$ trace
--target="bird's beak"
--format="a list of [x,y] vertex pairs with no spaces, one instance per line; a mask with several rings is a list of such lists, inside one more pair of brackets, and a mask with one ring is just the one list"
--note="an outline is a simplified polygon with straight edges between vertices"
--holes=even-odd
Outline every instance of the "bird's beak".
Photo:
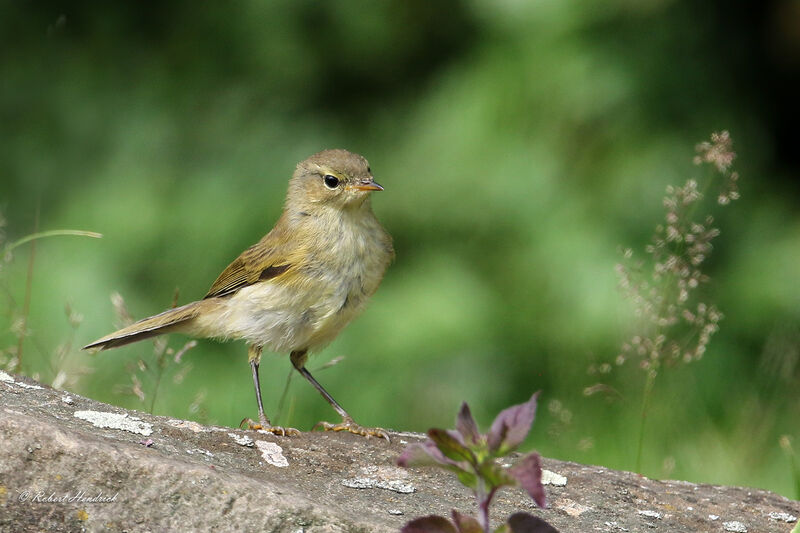
[[384,189],[382,186],[373,180],[363,181],[354,185],[355,190],[366,191],[383,191]]

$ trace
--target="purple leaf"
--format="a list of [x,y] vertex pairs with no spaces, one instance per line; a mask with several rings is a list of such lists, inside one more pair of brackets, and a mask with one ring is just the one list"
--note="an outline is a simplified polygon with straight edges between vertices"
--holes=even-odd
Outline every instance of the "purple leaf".
[[477,425],[466,402],[463,402],[456,420],[456,427],[466,443],[470,444],[479,442],[481,438]]
[[428,440],[422,443],[416,443],[408,445],[397,460],[397,464],[402,467],[420,466],[441,465],[458,472],[469,467],[468,463],[462,462],[458,462],[446,457],[433,441]]
[[502,411],[498,415],[493,422],[488,435],[488,445],[491,452],[498,452],[502,455],[516,448],[525,438],[529,432],[535,416],[536,402],[539,392],[535,392],[528,402],[510,407]]
[[536,453],[531,453],[522,458],[519,462],[509,469],[508,472],[524,488],[539,507],[544,508],[546,504],[544,488],[541,482],[542,473],[540,460],[540,456]]
[[478,521],[474,518],[470,516],[461,514],[454,510],[452,512],[453,520],[459,533],[483,533],[483,529]]
[[404,467],[429,465],[436,462],[426,450],[423,444],[413,443],[406,447],[396,461],[399,466]]
[[428,431],[428,436],[435,444],[438,449],[448,458],[454,461],[461,462],[465,461],[470,464],[476,464],[477,461],[472,451],[466,447],[459,433],[452,431],[433,428]]
[[423,443],[416,443],[408,445],[397,459],[397,464],[402,467],[419,466],[426,466],[438,463],[446,463],[450,461],[438,450],[432,441],[427,441]]
[[508,527],[512,533],[559,533],[558,530],[542,519],[523,512],[519,512],[510,516],[507,522]]
[[449,429],[443,431],[448,434],[454,440],[459,443],[459,445],[466,448],[468,446],[467,445],[462,435],[458,431]]
[[457,529],[450,521],[443,517],[438,515],[431,515],[419,518],[409,522],[401,529],[401,533],[458,533]]

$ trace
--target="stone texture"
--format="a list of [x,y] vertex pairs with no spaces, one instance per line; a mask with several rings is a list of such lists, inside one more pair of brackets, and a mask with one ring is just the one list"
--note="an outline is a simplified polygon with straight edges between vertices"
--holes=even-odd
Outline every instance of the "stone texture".
[[[419,434],[391,433],[392,443],[345,434],[305,433],[297,437],[281,437],[172,419],[123,409],[42,386],[26,378],[4,374],[0,376],[0,531],[257,531],[304,532],[397,531],[408,519],[432,513],[448,515],[451,508],[473,513],[471,496],[447,473],[432,469],[400,469],[394,463],[406,443],[422,440]],[[763,490],[652,480],[631,473],[545,459],[545,469],[566,478],[566,485],[547,485],[548,510],[536,509],[520,488],[501,491],[492,512],[495,520],[522,509],[542,517],[563,532],[711,532],[736,531],[790,533],[800,515],[800,503]]]

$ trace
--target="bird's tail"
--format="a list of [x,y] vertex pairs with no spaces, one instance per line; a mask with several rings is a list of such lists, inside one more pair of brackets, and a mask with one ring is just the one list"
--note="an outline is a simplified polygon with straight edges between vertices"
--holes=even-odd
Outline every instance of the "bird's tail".
[[145,318],[115,332],[105,336],[83,347],[86,350],[97,351],[117,347],[173,331],[179,331],[184,329],[188,326],[188,322],[194,319],[200,312],[203,301],[196,301],[183,306],[171,309],[150,317]]

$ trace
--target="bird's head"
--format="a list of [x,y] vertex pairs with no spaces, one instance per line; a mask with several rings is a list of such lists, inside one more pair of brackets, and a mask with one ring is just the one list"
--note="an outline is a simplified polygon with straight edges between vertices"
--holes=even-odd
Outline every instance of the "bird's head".
[[299,163],[290,182],[287,200],[287,207],[304,209],[316,206],[327,206],[343,209],[359,207],[364,204],[372,191],[382,191],[383,187],[374,181],[368,161],[362,156],[342,149],[333,149],[320,152]]

